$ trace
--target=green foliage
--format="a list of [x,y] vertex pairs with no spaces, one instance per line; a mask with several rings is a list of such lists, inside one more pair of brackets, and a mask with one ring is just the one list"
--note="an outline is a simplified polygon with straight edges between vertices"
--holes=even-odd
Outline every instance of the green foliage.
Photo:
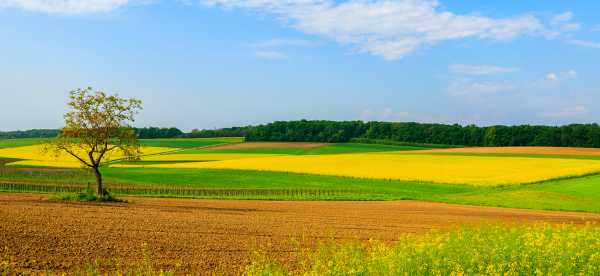
[[192,138],[208,138],[231,137],[245,137],[249,129],[253,128],[251,125],[246,127],[236,127],[217,129],[204,129],[200,130],[198,129],[194,129],[189,133],[183,134],[183,137]]
[[95,192],[91,189],[87,188],[86,191],[78,193],[59,193],[55,194],[50,197],[51,200],[64,201],[68,201],[91,202],[124,202],[126,201],[116,198],[110,194],[108,190],[105,190],[103,196],[97,196]]
[[139,139],[144,139],[167,138],[176,138],[182,136],[183,132],[178,129],[173,127],[169,128],[147,127],[143,128],[136,128],[134,129]]
[[193,148],[204,147],[221,144],[243,142],[243,137],[223,137],[219,138],[179,138],[157,139],[140,139],[139,141],[140,145],[145,146],[161,147],[184,148]]
[[[591,223],[586,226],[535,224],[533,225],[498,225],[465,227],[447,232],[435,232],[423,235],[404,235],[396,242],[392,244],[377,241],[361,242],[330,242],[321,244],[314,250],[306,250],[299,253],[297,263],[303,264],[295,270],[293,274],[314,275],[493,275],[596,275],[600,273],[600,227]],[[277,275],[289,275],[283,266],[260,256],[255,258],[246,270],[246,275],[269,275],[274,267]]]

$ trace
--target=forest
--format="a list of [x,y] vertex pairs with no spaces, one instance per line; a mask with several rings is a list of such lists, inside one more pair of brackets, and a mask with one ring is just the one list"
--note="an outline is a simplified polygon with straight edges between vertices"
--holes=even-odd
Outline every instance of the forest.
[[559,126],[521,125],[507,126],[503,125],[485,126],[468,125],[464,126],[457,124],[432,124],[409,122],[383,122],[304,120],[296,121],[278,121],[264,125],[193,131],[189,136],[194,137],[224,137],[243,136],[248,141],[293,141],[316,142],[348,142],[359,137],[362,141],[366,139],[415,143],[472,146],[547,146],[600,147],[600,126],[596,124],[574,124]]

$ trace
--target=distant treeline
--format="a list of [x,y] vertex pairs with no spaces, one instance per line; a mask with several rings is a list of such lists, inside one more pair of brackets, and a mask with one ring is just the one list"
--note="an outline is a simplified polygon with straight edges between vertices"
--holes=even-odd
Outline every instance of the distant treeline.
[[474,146],[562,146],[585,147],[600,147],[600,126],[596,124],[574,124],[562,126],[541,126],[529,125],[507,126],[500,125],[483,127],[473,125],[463,126],[459,125],[388,122],[336,121],[314,121],[302,120],[300,121],[279,121],[263,125],[220,129],[214,130],[197,130],[190,134],[194,137],[243,136],[249,141],[295,141],[318,142],[347,142],[357,138],[368,139],[375,141],[382,140],[414,143]]
[[59,134],[57,129],[31,129],[33,130],[17,131],[0,132],[0,139],[7,139],[28,138],[50,138],[55,137]]
[[[176,128],[167,128],[148,127],[144,128],[134,128],[140,139],[167,138],[174,138],[183,136],[184,133],[180,130]],[[58,136],[59,130],[55,129],[31,129],[33,130],[19,131],[0,132],[0,139],[32,138],[53,138]]]
[[143,139],[168,138],[174,138],[181,137],[184,133],[180,130],[174,127],[170,128],[147,127],[143,128],[135,128],[136,133],[138,134],[138,138]]
[[189,133],[184,134],[185,137],[190,138],[203,138],[226,137],[245,137],[249,130],[256,127],[252,126],[247,126],[245,127],[236,127],[217,129],[204,129],[200,130],[198,129],[194,129]]

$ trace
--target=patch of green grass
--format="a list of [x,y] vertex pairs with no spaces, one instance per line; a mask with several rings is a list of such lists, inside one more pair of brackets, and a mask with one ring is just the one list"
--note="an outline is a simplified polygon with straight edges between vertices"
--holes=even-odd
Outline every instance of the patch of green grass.
[[223,137],[221,138],[179,138],[157,139],[140,139],[139,141],[142,146],[164,147],[181,148],[190,148],[203,147],[220,144],[233,143],[243,142],[244,138],[242,137]]
[[551,210],[564,211],[577,211],[596,212],[600,213],[600,175],[592,175],[583,177],[549,181],[528,185],[512,186],[499,188],[481,189],[475,192],[448,196],[440,195],[436,200],[452,203],[504,207]]
[[293,148],[249,148],[227,149],[213,149],[209,148],[203,149],[192,149],[179,151],[172,154],[213,154],[217,153],[230,154],[282,154],[297,155],[302,154],[307,150],[302,148]]
[[425,143],[405,142],[386,139],[380,139],[358,138],[353,138],[349,141],[353,143],[374,144],[390,145],[403,146],[409,146],[414,147],[429,148],[433,149],[435,148],[439,149],[444,148],[461,148],[465,146],[457,145],[437,144]]
[[87,191],[78,193],[59,193],[53,194],[50,198],[50,200],[61,201],[67,201],[88,202],[125,202],[125,201],[117,198],[107,192],[104,196],[100,197],[97,196],[94,191],[88,189]]
[[403,235],[393,244],[377,241],[362,242],[358,241],[341,242],[333,240],[319,244],[316,248],[301,249],[294,255],[296,259],[288,264],[298,264],[291,267],[277,263],[264,253],[255,253],[252,261],[246,268],[245,275],[598,275],[600,271],[600,258],[598,254],[598,244],[600,244],[600,226],[592,224],[583,226],[539,224],[529,225],[498,225],[461,227],[448,232],[434,232],[423,235]]
[[45,143],[51,140],[50,138],[22,138],[20,139],[0,139],[0,149],[5,148],[9,148],[27,146]]
[[307,150],[304,154],[330,154],[353,153],[379,152],[398,151],[402,151],[421,150],[430,149],[423,147],[408,146],[392,145],[372,144],[350,143],[336,143],[338,144],[333,144],[322,147]]

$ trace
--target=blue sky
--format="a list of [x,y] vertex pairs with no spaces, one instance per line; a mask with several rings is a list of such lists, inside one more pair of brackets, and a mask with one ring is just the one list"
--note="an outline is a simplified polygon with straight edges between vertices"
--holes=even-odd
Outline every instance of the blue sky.
[[600,3],[593,1],[524,0],[508,1],[389,0],[300,0],[296,1],[242,0],[0,0],[0,130],[61,127],[68,91],[86,86],[143,100],[145,109],[138,116],[137,126],[176,126],[182,129],[222,127],[298,119],[413,121],[488,125],[493,124],[555,124],[600,122]]

